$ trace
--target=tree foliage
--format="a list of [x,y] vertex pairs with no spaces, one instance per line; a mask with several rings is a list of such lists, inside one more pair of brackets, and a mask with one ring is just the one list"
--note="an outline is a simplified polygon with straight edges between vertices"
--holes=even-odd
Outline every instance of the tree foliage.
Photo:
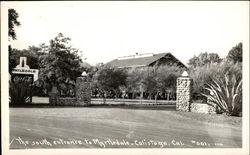
[[147,92],[149,95],[149,99],[153,98],[152,97],[152,95],[154,95],[158,94],[160,87],[159,82],[158,84],[159,80],[159,75],[158,77],[157,73],[154,68],[149,68],[148,67],[146,75],[144,72],[144,76],[142,80],[143,87],[145,92]]
[[227,58],[229,61],[233,61],[234,63],[238,62],[242,62],[242,43],[240,42],[239,44],[232,48],[229,52],[227,56]]
[[145,85],[143,84],[144,80],[144,76],[145,77],[147,73],[147,69],[145,68],[131,68],[133,69],[128,69],[127,75],[128,73],[128,75],[126,83],[126,90],[129,92],[135,93],[132,95],[134,96],[136,92],[137,93],[140,93],[141,89],[143,90],[145,89]]
[[[182,72],[186,69],[182,68],[181,68],[176,65],[173,65],[169,66],[164,66],[160,67],[157,69],[158,81],[158,86],[163,95],[163,97],[168,99],[169,101],[170,95],[174,95],[176,91],[176,82],[177,78],[181,76]],[[165,96],[166,95],[168,96]]]
[[92,89],[96,97],[98,91],[102,93],[103,96],[106,92],[106,95],[111,96],[121,97],[121,92],[126,93],[128,98],[136,98],[139,96],[144,98],[153,99],[159,99],[157,98],[166,99],[175,98],[176,84],[176,79],[180,76],[184,69],[174,65],[171,66],[165,65],[166,66],[156,67],[131,68],[125,69],[111,68],[107,66],[99,68],[100,69],[96,72],[92,81]]
[[119,88],[126,85],[126,82],[127,74],[125,70],[121,69],[106,67],[105,67],[101,69],[96,73],[96,77],[98,84],[97,84],[99,88],[101,91],[102,92],[107,95],[108,92],[110,91],[115,92],[114,94],[118,95],[120,89]]
[[184,69],[185,68],[181,68],[176,65],[167,65],[163,66],[157,67],[135,68],[127,69],[127,77],[128,75],[126,82],[126,92],[130,94],[129,98],[137,98],[139,94],[142,97],[143,94],[143,98],[154,99],[160,98],[162,99],[166,99],[175,98],[176,84],[176,78],[180,76]]
[[43,54],[40,47],[33,46],[29,46],[28,49],[19,50],[14,48],[11,48],[9,45],[9,70],[11,74],[12,69],[16,67],[19,63],[20,57],[27,57],[27,63],[30,67],[32,69],[39,69],[39,57]]
[[53,85],[57,86],[61,93],[66,94],[68,94],[74,87],[76,78],[80,76],[83,71],[83,70],[80,65],[82,61],[78,55],[79,50],[71,47],[69,44],[70,38],[64,37],[63,34],[59,33],[54,39],[50,40],[50,44],[47,46],[43,45],[43,51],[46,53],[39,57],[39,66],[40,70],[39,75],[39,85],[49,90],[52,86]]
[[199,56],[195,56],[189,60],[188,66],[189,65],[191,67],[198,67],[203,66],[207,64],[213,63],[217,63],[221,62],[222,59],[221,59],[217,53],[211,53],[203,52],[205,53],[200,53]]
[[143,84],[146,92],[150,94],[149,95],[148,97],[151,99],[152,98],[157,99],[158,97],[165,98],[169,100],[170,99],[170,95],[175,95],[176,89],[176,80],[181,74],[184,70],[184,68],[181,68],[176,65],[164,65],[166,66],[161,66],[157,68],[150,68],[146,71],[148,72],[144,74],[143,80]]
[[19,15],[18,14],[16,11],[17,10],[12,9],[8,9],[8,36],[14,40],[16,39],[16,34],[14,28],[15,26],[19,26],[21,25],[19,21],[18,20]]

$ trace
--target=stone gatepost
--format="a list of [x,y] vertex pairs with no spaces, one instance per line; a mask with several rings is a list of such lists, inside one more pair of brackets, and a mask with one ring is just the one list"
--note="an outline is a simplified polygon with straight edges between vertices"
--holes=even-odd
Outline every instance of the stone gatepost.
[[87,72],[83,72],[81,77],[78,77],[76,80],[76,101],[77,105],[83,106],[84,105],[90,105],[91,103],[91,91],[90,82],[86,73]]
[[53,84],[51,91],[49,93],[49,104],[52,105],[57,105],[58,103],[59,96],[58,93],[57,87],[54,85]]
[[177,97],[176,110],[181,111],[185,111],[189,112],[190,111],[191,97],[192,80],[193,79],[189,78],[188,73],[185,71],[184,71],[181,77],[177,78]]

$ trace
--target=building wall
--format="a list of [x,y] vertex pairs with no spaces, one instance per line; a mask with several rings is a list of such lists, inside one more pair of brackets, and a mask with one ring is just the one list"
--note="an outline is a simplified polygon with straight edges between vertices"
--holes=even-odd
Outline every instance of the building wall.
[[186,68],[186,66],[185,66],[180,62],[174,58],[169,58],[163,57],[154,62],[149,65],[150,66],[158,66],[171,65],[169,66],[173,65],[176,65],[181,68]]

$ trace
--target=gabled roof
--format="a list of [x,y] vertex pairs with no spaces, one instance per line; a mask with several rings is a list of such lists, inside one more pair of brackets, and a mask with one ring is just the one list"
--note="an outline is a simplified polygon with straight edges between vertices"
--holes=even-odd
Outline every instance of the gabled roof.
[[136,67],[151,66],[150,65],[155,62],[161,58],[169,56],[175,59],[175,61],[177,61],[184,65],[185,66],[184,64],[177,59],[170,53],[161,53],[157,54],[153,54],[149,56],[135,58],[121,59],[115,59],[107,63],[106,65],[119,68],[123,68]]

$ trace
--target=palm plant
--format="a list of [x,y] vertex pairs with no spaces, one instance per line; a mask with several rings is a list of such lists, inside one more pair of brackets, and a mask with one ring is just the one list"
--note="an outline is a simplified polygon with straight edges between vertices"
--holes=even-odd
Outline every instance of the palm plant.
[[203,88],[211,93],[209,94],[200,93],[204,96],[212,103],[218,106],[219,110],[223,113],[225,113],[228,115],[239,115],[242,109],[241,106],[242,108],[242,79],[237,82],[236,77],[235,75],[230,76],[229,74],[225,74],[224,79],[222,80],[217,80],[219,81],[213,80],[214,81],[210,84],[207,84],[207,87]]

